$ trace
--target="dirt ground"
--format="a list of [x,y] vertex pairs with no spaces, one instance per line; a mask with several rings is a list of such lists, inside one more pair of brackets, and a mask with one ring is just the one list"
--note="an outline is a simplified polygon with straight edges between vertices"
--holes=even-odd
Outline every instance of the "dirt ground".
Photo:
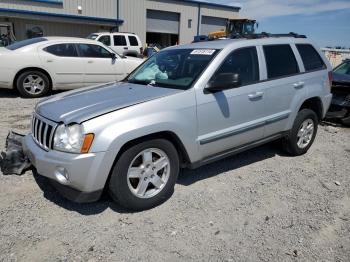
[[[301,157],[288,157],[273,143],[195,170],[182,170],[172,198],[159,207],[141,213],[130,213],[114,204],[107,195],[94,204],[74,204],[64,199],[43,179],[33,175],[31,171],[22,176],[0,176],[0,261],[345,261],[350,261],[350,129],[321,126],[315,142],[309,153]],[[0,95],[0,150],[4,147],[6,135],[10,129],[23,133],[29,132],[30,115],[37,100],[20,99],[13,92],[1,90]]]

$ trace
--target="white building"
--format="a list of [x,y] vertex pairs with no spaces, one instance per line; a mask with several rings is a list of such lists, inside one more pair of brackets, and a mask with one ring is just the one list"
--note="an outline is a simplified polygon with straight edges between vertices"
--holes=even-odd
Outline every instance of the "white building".
[[211,31],[225,29],[226,19],[238,17],[239,7],[230,6],[191,0],[0,0],[0,24],[6,23],[11,25],[18,40],[26,39],[35,33],[41,32],[47,36],[74,36],[85,37],[93,32],[108,31],[114,28],[122,32],[133,32],[140,36],[143,43],[159,43],[164,45],[181,44],[191,42],[195,35],[206,34]]

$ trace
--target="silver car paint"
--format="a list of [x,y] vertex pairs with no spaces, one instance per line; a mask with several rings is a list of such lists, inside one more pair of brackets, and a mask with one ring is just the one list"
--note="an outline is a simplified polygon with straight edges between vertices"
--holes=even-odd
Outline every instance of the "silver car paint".
[[49,116],[48,118],[58,123],[63,122],[67,124],[72,123],[81,123],[94,117],[137,104],[181,91],[173,89],[161,89],[156,87],[131,84],[121,82],[119,83],[113,83],[71,91],[72,92],[63,93],[44,100],[38,103],[36,107],[36,112],[40,115],[45,116]]
[[[297,75],[270,81],[266,81],[267,77],[263,52],[260,46],[268,44],[281,44],[310,43],[309,40],[289,38],[272,39],[268,38],[256,40],[228,40],[207,42],[184,46],[171,47],[172,49],[181,48],[218,48],[223,50],[218,54],[192,88],[186,91],[156,89],[145,87],[135,98],[135,103],[132,98],[126,103],[121,101],[113,107],[108,101],[105,108],[99,104],[98,109],[99,113],[93,114],[93,107],[87,107],[86,115],[82,109],[86,103],[81,100],[83,95],[62,96],[62,101],[69,101],[59,113],[55,113],[53,109],[61,106],[60,97],[49,99],[38,106],[39,114],[50,119],[55,119],[68,123],[73,120],[82,123],[85,133],[95,133],[95,138],[89,155],[97,155],[92,171],[84,168],[79,172],[74,159],[80,156],[52,151],[46,152],[33,143],[30,134],[26,139],[26,150],[41,171],[42,175],[54,178],[54,168],[58,159],[65,158],[59,163],[69,168],[73,167],[70,176],[70,186],[86,192],[97,190],[103,188],[113,165],[116,155],[127,142],[147,135],[164,131],[171,132],[180,139],[192,163],[200,161],[209,156],[227,149],[266,137],[271,134],[289,130],[292,126],[297,113],[302,103],[310,97],[318,97],[322,102],[324,112],[328,109],[331,97],[327,74],[332,69],[322,54],[321,55],[327,65],[327,70],[305,73],[300,57],[297,58],[301,73]],[[212,94],[204,94],[204,88],[210,79],[227,55],[236,49],[247,46],[256,46],[258,51],[260,71],[260,82],[256,84]],[[254,101],[250,100],[248,95],[262,92],[261,98]],[[299,89],[294,86],[300,82],[304,82],[304,87]],[[101,87],[101,93],[110,88]],[[152,93],[150,98],[143,91]],[[44,110],[45,106],[53,108]],[[35,158],[40,158],[39,163]]]

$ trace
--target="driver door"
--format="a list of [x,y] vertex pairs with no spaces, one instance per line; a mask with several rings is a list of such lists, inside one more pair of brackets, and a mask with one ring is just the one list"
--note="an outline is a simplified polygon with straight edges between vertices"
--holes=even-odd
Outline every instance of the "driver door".
[[121,79],[126,76],[124,65],[124,61],[117,56],[114,59],[111,52],[99,45],[89,44],[77,44],[79,53],[83,60],[84,64],[84,82],[86,86],[104,83],[116,81]]
[[238,87],[213,93],[209,93],[202,89],[197,89],[198,136],[200,151],[203,159],[207,158],[226,151],[264,138],[264,117],[266,116],[264,112],[265,102],[265,91],[259,83],[259,66],[258,53],[256,47],[247,47],[236,50],[229,54],[211,79],[214,80],[216,76],[222,73],[228,73],[239,74],[241,83]]

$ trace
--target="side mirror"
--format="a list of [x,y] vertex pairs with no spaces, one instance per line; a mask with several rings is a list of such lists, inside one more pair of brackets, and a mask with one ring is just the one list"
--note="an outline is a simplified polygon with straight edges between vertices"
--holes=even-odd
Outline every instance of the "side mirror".
[[115,60],[116,58],[116,54],[114,53],[110,53],[112,59]]
[[212,93],[235,88],[240,87],[241,83],[240,75],[235,73],[221,73],[209,82],[205,88],[205,92]]

